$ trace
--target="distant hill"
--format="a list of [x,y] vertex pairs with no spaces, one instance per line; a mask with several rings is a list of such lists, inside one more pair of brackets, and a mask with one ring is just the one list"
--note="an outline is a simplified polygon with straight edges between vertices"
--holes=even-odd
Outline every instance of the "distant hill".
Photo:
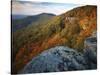
[[42,23],[50,19],[54,16],[56,16],[54,14],[44,13],[42,13],[42,14],[30,16],[20,15],[13,15],[12,18],[12,30],[15,31],[23,28],[26,27],[32,23],[32,24],[36,25],[40,23]]
[[22,19],[28,16],[26,15],[11,15],[13,20],[20,19]]
[[[67,46],[76,50],[80,52],[82,52],[84,48],[84,41],[87,37],[91,36],[93,32],[97,30],[97,7],[95,6],[89,5],[85,5],[87,6],[83,6],[75,8],[65,13],[54,17],[48,21],[44,23],[42,23],[38,25],[34,26],[34,24],[25,28],[25,29],[20,30],[13,33],[13,49],[12,47],[13,52],[12,56],[13,62],[13,72],[15,73],[22,69],[31,59],[39,54],[45,50],[46,50],[52,47],[59,46]],[[43,21],[44,19],[42,18],[38,21]],[[35,21],[36,23],[36,19],[34,19],[33,22]],[[31,19],[28,19],[25,21],[29,20]]]

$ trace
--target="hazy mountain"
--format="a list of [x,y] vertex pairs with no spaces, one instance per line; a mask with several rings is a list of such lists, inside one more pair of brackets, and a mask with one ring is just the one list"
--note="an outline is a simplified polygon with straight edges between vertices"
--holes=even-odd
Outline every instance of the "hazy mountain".
[[19,29],[21,29],[25,27],[26,27],[32,23],[32,24],[36,25],[43,22],[48,20],[52,18],[52,17],[56,15],[52,14],[46,13],[42,13],[42,14],[30,16],[20,15],[13,15],[12,18],[12,30],[15,31]]
[[[13,34],[13,49],[12,47],[13,52],[12,56],[13,62],[12,66],[14,71],[12,72],[15,73],[22,69],[31,59],[39,54],[45,50],[46,50],[52,47],[57,46],[67,46],[76,50],[80,52],[83,52],[84,46],[84,40],[90,36],[91,36],[93,32],[97,30],[96,28],[97,26],[97,8],[96,6],[86,5],[88,6],[84,6],[76,8],[75,8],[63,14],[56,16],[55,16],[47,21],[38,25],[34,26],[34,24],[23,29],[15,32]],[[42,18],[39,21],[45,20]],[[35,21],[36,23],[36,19],[32,21],[34,22]],[[28,19],[25,21],[29,20],[31,19]]]
[[26,15],[11,15],[13,20],[20,19],[22,19],[28,16]]

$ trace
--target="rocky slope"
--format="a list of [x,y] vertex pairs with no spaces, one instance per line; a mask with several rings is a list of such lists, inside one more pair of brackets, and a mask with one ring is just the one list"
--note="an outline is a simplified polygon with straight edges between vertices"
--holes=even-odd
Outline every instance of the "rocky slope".
[[97,39],[96,34],[93,34],[93,35],[85,40],[84,52],[82,53],[70,48],[63,46],[57,46],[49,49],[43,52],[39,55],[38,56],[33,58],[19,73],[37,73],[48,72],[67,71],[80,70],[95,69],[97,68]]
[[55,72],[64,71],[83,70],[92,69],[96,69],[97,67],[96,52],[97,51],[93,50],[96,49],[95,47],[97,46],[93,47],[93,48],[95,49],[89,49],[88,51],[86,47],[84,50],[84,53],[77,52],[76,50],[68,48],[68,47],[61,46],[57,46],[53,48],[51,48],[43,52],[39,55],[38,56],[33,58],[24,68],[25,69],[23,69],[18,73],[35,73],[50,72]]

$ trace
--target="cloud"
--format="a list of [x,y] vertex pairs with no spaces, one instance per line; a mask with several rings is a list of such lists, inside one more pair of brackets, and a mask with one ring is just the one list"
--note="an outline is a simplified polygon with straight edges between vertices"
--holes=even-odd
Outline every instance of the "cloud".
[[24,1],[12,1],[12,14],[23,15],[34,15],[42,13],[52,13],[58,15],[67,11],[75,7],[80,6],[75,4],[71,4],[57,3],[52,3],[48,2],[50,3],[46,2],[38,2]]

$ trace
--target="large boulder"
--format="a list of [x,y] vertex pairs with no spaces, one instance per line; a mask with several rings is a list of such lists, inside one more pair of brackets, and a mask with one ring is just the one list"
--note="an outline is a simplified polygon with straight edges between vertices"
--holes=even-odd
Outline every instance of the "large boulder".
[[43,52],[39,55],[38,56],[33,58],[24,68],[25,69],[23,69],[18,73],[35,73],[50,72],[64,71],[77,70],[83,70],[91,68],[92,65],[93,67],[94,65],[93,63],[90,67],[90,64],[89,66],[87,60],[89,60],[89,59],[85,59],[85,57],[87,56],[86,52],[84,56],[84,53],[77,52],[76,50],[68,48],[68,47],[61,46],[57,46],[53,48],[51,48]]

